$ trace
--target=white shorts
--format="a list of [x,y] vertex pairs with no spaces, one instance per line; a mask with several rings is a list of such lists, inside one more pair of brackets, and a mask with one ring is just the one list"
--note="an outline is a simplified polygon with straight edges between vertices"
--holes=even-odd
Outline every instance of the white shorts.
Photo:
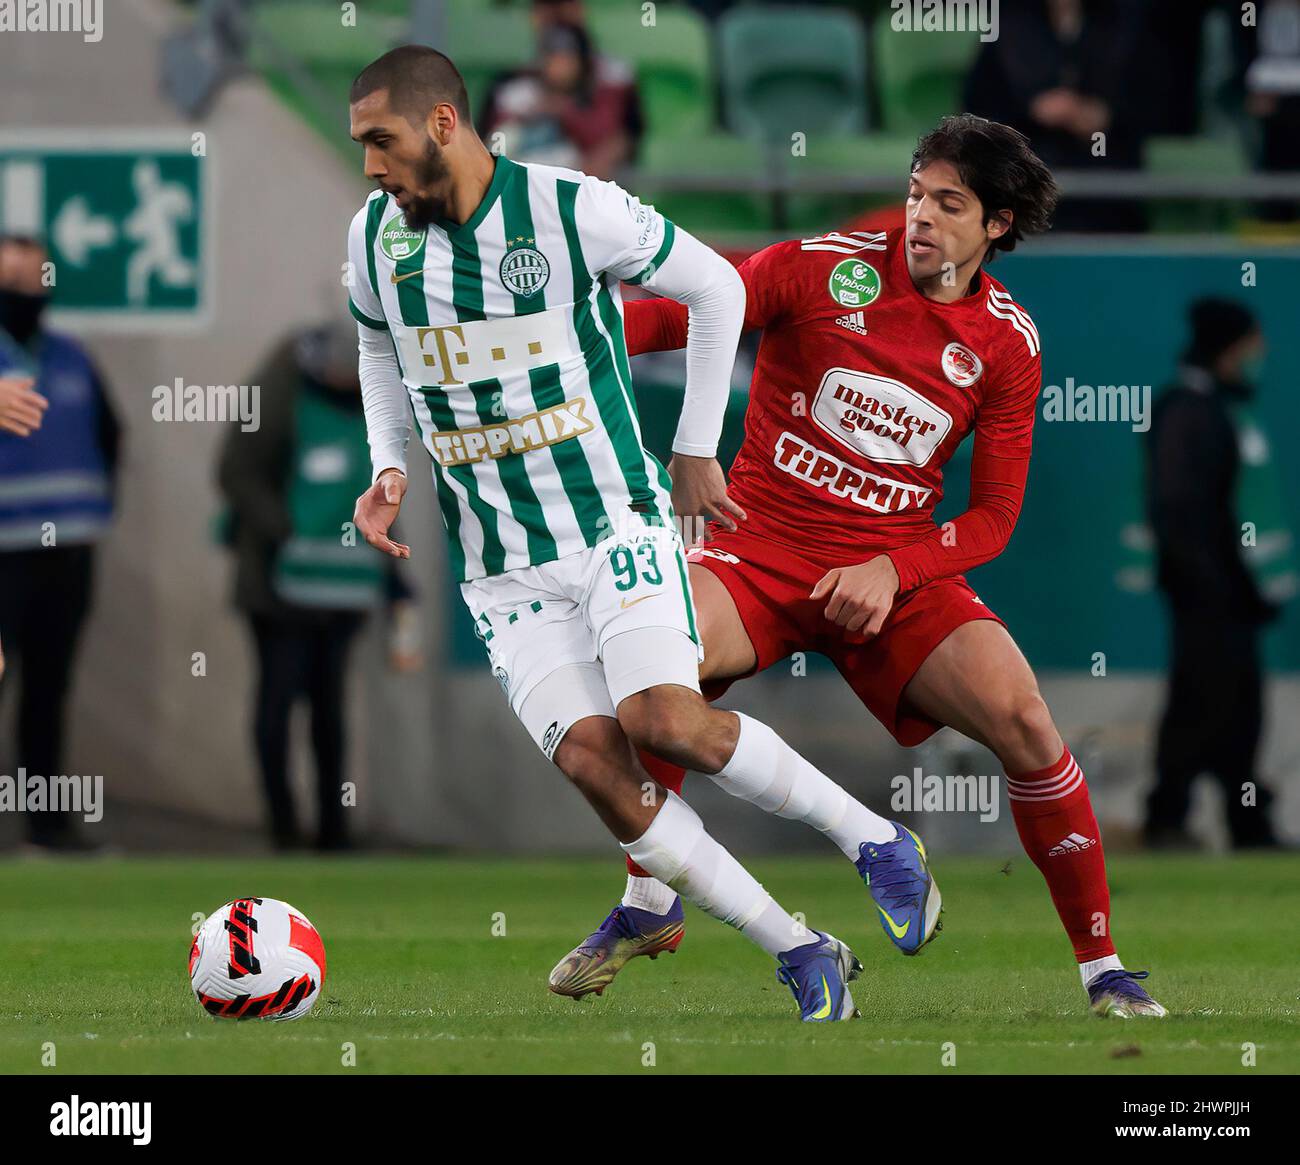
[[554,561],[462,583],[460,588],[495,673],[514,711],[543,752],[550,758],[572,723],[591,715],[614,717],[618,704],[630,695],[665,683],[699,690],[698,668],[702,657],[683,546],[676,528],[644,525],[638,518],[598,545]]

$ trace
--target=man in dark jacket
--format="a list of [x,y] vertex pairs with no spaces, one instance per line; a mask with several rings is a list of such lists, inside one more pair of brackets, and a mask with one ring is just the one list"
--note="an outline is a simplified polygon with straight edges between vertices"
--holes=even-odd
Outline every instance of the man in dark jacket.
[[1203,772],[1214,776],[1223,787],[1230,834],[1236,848],[1277,845],[1267,810],[1273,795],[1259,784],[1254,765],[1262,726],[1261,628],[1276,617],[1279,608],[1264,593],[1252,568],[1259,523],[1270,521],[1258,503],[1242,508],[1245,474],[1267,471],[1267,441],[1242,411],[1251,394],[1265,345],[1256,321],[1247,310],[1230,300],[1202,299],[1191,308],[1192,340],[1176,383],[1157,400],[1148,441],[1147,498],[1158,558],[1158,582],[1167,597],[1172,617],[1172,656],[1167,705],[1158,736],[1157,785],[1149,797],[1146,833],[1149,845],[1171,847],[1191,844],[1184,828],[1192,782]]
[[349,843],[342,800],[345,758],[345,681],[349,648],[367,613],[388,600],[394,616],[390,663],[400,669],[417,663],[408,641],[413,620],[406,589],[390,560],[373,551],[351,528],[355,497],[370,485],[371,471],[356,365],[355,328],[326,326],[281,343],[255,378],[260,390],[259,426],[247,431],[234,424],[219,465],[219,483],[229,505],[228,537],[236,556],[235,603],[249,619],[257,655],[258,672],[253,731],[274,841],[282,849],[299,845],[297,820],[289,783],[289,726],[293,707],[303,698],[308,703],[318,790],[317,849],[344,849]]

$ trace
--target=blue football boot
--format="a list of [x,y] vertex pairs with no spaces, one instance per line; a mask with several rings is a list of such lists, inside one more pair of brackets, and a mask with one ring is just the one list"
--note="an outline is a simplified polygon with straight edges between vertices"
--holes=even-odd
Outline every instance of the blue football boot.
[[1166,1009],[1151,997],[1138,981],[1146,979],[1149,973],[1145,971],[1133,972],[1121,969],[1104,971],[1091,980],[1087,988],[1092,1012],[1098,1016],[1126,1019],[1140,1017],[1163,1017],[1167,1015]]
[[789,986],[799,1006],[803,1022],[831,1022],[856,1018],[859,1014],[853,1002],[847,983],[861,972],[862,965],[846,945],[825,932],[814,931],[820,938],[819,942],[806,944],[778,955],[777,980]]
[[919,836],[895,821],[896,835],[893,840],[883,843],[864,842],[860,847],[856,867],[873,898],[885,933],[904,954],[915,955],[940,931],[941,896],[929,868],[925,848]]

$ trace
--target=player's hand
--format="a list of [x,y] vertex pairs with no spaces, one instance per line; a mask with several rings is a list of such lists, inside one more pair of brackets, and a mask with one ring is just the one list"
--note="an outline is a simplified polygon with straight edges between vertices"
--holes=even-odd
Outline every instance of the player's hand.
[[27,437],[39,428],[49,402],[33,389],[34,382],[31,378],[0,377],[0,428],[21,437]]
[[388,536],[388,531],[397,517],[407,486],[407,475],[396,469],[385,469],[368,490],[358,498],[354,514],[354,523],[371,546],[395,557],[406,559],[410,558],[410,547],[392,541]]
[[733,531],[738,528],[737,521],[745,521],[747,514],[728,497],[725,475],[717,459],[676,454],[670,461],[668,471],[673,482],[672,495],[673,509],[680,519],[700,517],[718,521],[726,530]]
[[811,592],[810,599],[817,600],[826,599],[825,617],[851,635],[869,637],[878,634],[891,609],[899,587],[899,578],[893,563],[887,555],[879,555],[866,563],[843,568],[834,568],[821,578]]

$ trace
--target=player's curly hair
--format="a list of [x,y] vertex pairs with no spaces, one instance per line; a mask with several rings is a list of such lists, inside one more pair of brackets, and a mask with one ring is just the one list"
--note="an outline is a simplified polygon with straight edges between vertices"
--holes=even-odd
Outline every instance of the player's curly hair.
[[1025,136],[1010,126],[965,113],[944,117],[935,128],[920,139],[912,157],[912,173],[936,161],[947,161],[955,167],[962,181],[979,198],[987,220],[1003,210],[1012,211],[1012,228],[991,243],[984,261],[991,261],[998,250],[1011,252],[1023,237],[1048,231],[1060,193],[1051,172],[1033,150]]

